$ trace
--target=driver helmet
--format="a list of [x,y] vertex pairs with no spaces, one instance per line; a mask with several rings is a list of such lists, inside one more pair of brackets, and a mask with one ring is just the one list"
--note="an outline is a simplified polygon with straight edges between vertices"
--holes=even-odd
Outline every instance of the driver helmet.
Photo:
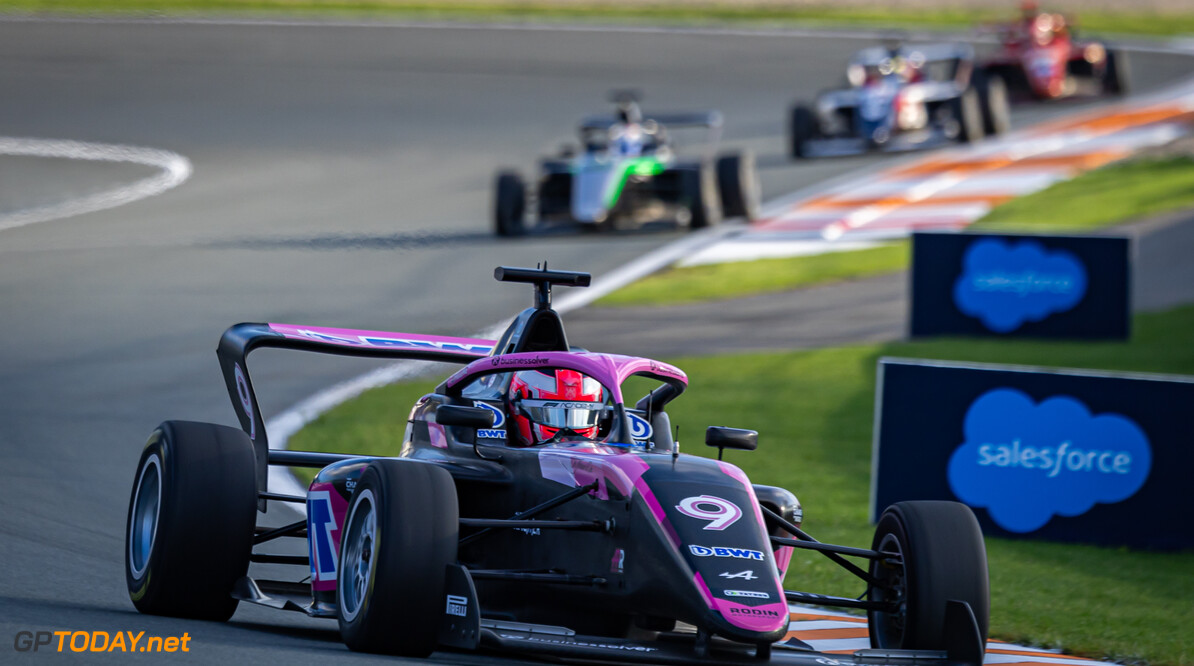
[[623,156],[634,157],[641,155],[644,150],[646,141],[646,133],[643,127],[636,123],[617,126],[612,130],[613,140],[613,146],[616,153]]
[[637,124],[643,122],[643,116],[640,108],[636,100],[631,97],[618,99],[617,106],[617,114],[618,122],[625,124]]
[[1027,23],[1033,21],[1040,13],[1039,5],[1037,0],[1022,0],[1020,7],[1022,19]]
[[565,369],[524,370],[514,374],[509,388],[510,440],[513,445],[532,446],[544,443],[565,428],[565,433],[591,439],[597,435],[599,420],[604,410],[603,387],[597,380],[577,371]]

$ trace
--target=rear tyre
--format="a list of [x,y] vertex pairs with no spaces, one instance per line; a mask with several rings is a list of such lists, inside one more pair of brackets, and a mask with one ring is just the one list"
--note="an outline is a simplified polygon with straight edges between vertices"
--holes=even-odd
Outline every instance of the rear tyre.
[[757,218],[760,204],[760,190],[755,167],[754,154],[748,151],[743,153],[722,156],[717,159],[716,172],[718,188],[722,205],[722,212],[725,217],[744,217],[748,222]]
[[968,88],[958,97],[951,101],[954,119],[958,124],[957,141],[964,143],[971,143],[983,139],[983,118],[981,106],[977,91],[973,88]]
[[351,650],[424,658],[435,650],[443,610],[446,566],[456,561],[459,528],[458,502],[452,478],[446,470],[431,464],[384,459],[372,461],[364,470],[353,493],[342,534],[337,587],[337,615],[342,638]]
[[989,614],[989,593],[986,554],[981,530],[971,510],[962,503],[938,501],[908,501],[894,504],[885,510],[877,525],[872,549],[894,555],[892,561],[872,561],[870,572],[877,582],[867,592],[871,601],[896,603],[898,610],[891,612],[868,611],[868,621],[871,644],[874,648],[939,650],[946,649],[945,620],[946,601],[963,601],[969,604],[977,621],[982,639],[986,640]]
[[983,122],[983,129],[986,135],[995,136],[1006,133],[1010,128],[1010,106],[1007,86],[1003,78],[997,75],[987,74],[980,71],[975,80],[975,87],[978,92]]
[[1104,68],[1102,84],[1104,93],[1111,95],[1123,95],[1129,91],[1129,82],[1128,61],[1126,51],[1108,50],[1106,54],[1106,63]]
[[525,222],[526,192],[525,185],[521,177],[516,173],[507,171],[498,174],[495,187],[495,230],[498,236],[508,237],[522,235],[525,231]]
[[683,201],[689,212],[689,228],[695,230],[718,224],[722,221],[722,212],[717,190],[714,171],[705,163],[698,167],[682,170],[680,179]]
[[225,621],[231,617],[239,603],[230,596],[236,581],[247,574],[253,542],[257,493],[253,444],[243,431],[214,424],[167,420],[152,433],[141,456],[131,494],[126,529],[125,566],[127,587],[133,604],[142,613],[218,621]]
[[807,106],[802,104],[792,108],[790,118],[789,132],[790,142],[790,154],[792,158],[797,159],[807,157],[807,142],[818,134],[816,120],[811,109]]

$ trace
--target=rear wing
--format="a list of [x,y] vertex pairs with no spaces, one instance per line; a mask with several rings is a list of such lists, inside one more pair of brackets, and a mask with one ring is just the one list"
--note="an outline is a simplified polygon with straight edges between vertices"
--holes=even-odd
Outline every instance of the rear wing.
[[[900,54],[910,59],[927,63],[948,60],[973,60],[975,56],[974,48],[970,44],[960,43],[936,43],[934,44],[924,44],[904,45],[900,50]],[[862,49],[851,58],[850,63],[867,66],[877,66],[884,60],[890,57],[891,53],[887,48],[875,46]]]
[[[654,121],[668,129],[687,128],[697,128],[720,129],[723,123],[723,118],[721,112],[713,110],[705,112],[693,112],[650,114],[644,114],[643,122]],[[619,119],[614,114],[602,114],[585,117],[581,122],[580,129],[585,130],[601,130],[606,129],[618,123]]]
[[490,340],[362,330],[299,326],[271,323],[241,323],[231,327],[222,335],[216,350],[224,379],[241,427],[254,443],[258,493],[267,492],[269,448],[263,420],[247,369],[246,358],[251,351],[264,347],[300,350],[321,353],[398,360],[422,360],[466,364],[490,354],[496,343]]

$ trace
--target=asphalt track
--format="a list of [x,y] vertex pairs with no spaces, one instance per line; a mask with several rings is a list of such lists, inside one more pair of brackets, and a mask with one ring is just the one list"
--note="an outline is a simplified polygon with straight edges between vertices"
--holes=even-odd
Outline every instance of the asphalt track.
[[[570,136],[575,118],[600,108],[607,90],[633,85],[646,91],[648,108],[718,108],[727,116],[726,142],[758,151],[767,198],[809,186],[871,163],[870,157],[790,165],[782,157],[782,113],[796,93],[835,84],[843,61],[861,41],[841,38],[580,31],[570,32],[349,26],[2,20],[0,24],[0,135],[129,144],[175,151],[194,164],[190,180],[164,194],[113,209],[0,231],[0,460],[5,474],[0,489],[0,639],[20,631],[131,630],[162,636],[189,634],[191,651],[171,658],[202,662],[318,663],[327,659],[374,660],[345,651],[331,623],[246,606],[226,625],[141,616],[133,610],[122,583],[123,526],[134,466],[146,436],[164,418],[233,422],[213,353],[219,334],[234,321],[274,321],[432,333],[470,334],[528,304],[527,290],[491,282],[492,266],[549,263],[554,267],[604,272],[676,238],[674,233],[495,241],[487,217],[492,172],[502,164],[528,166]],[[82,196],[144,174],[135,167],[0,156],[0,213]],[[362,362],[259,352],[252,365],[266,416],[328,385],[372,367]],[[1188,71],[1181,57],[1142,54],[1132,61],[1138,87],[1153,88]],[[1064,108],[1018,110],[1017,123],[1062,112]],[[477,663],[475,655],[438,655],[444,662]],[[126,661],[129,655],[87,654],[88,660]],[[23,657],[4,645],[2,662]]]

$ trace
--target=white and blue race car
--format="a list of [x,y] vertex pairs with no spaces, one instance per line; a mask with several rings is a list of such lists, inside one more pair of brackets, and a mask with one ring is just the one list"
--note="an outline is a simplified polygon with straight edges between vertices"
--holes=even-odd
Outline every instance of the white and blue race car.
[[791,108],[789,128],[790,153],[793,158],[850,155],[876,150],[897,151],[934,147],[953,142],[968,143],[1005,132],[1011,126],[1006,84],[1002,79],[974,66],[974,49],[966,44],[892,45],[862,49],[850,61],[847,68],[848,87],[822,92],[812,106],[801,102]]

